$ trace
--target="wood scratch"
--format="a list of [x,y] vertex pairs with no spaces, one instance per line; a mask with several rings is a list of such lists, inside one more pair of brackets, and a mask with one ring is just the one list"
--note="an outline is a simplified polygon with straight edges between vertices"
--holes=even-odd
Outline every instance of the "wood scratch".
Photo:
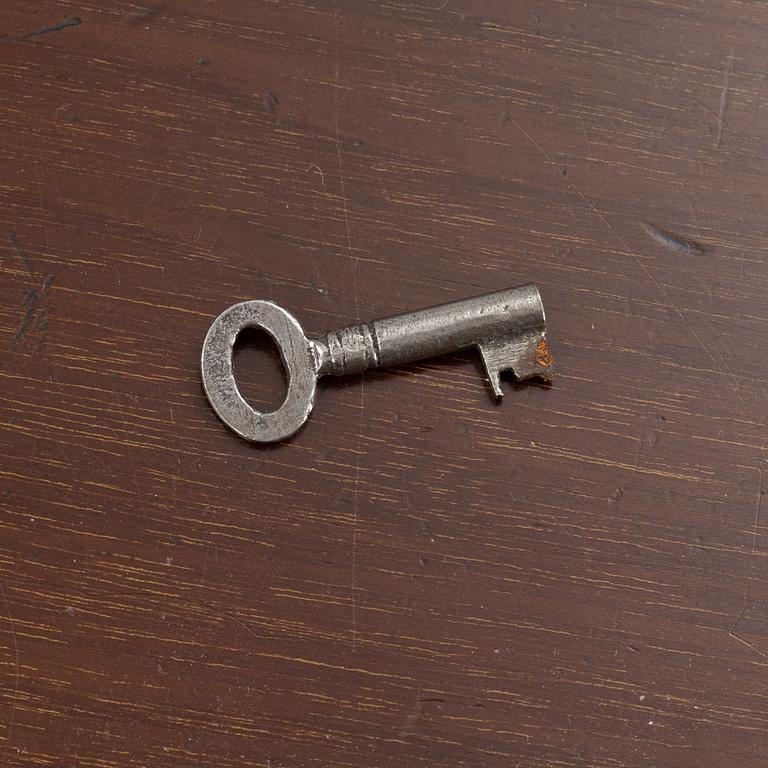
[[700,244],[689,238],[683,237],[649,223],[641,222],[642,226],[648,235],[662,245],[676,251],[694,255],[703,255],[706,251]]
[[400,738],[414,734],[416,724],[421,714],[422,708],[422,701],[420,698],[420,694],[417,690],[413,705],[402,726],[398,732]]
[[612,669],[616,669],[618,656],[622,639],[621,623],[622,615],[622,602],[619,600],[616,607],[616,612],[614,620],[613,633],[615,641],[615,646],[612,661]]
[[20,318],[18,326],[11,340],[11,351],[15,350],[24,339],[31,326],[37,341],[34,348],[36,352],[41,349],[48,325],[48,311],[45,305],[46,298],[55,276],[49,275],[43,278],[40,290],[34,289],[28,291],[23,300],[24,311]]
[[127,23],[133,26],[145,24],[161,15],[165,9],[165,5],[160,3],[151,4],[141,8],[136,12],[127,17]]
[[[334,13],[336,45],[335,50],[334,83],[334,121],[335,143],[339,174],[348,253],[352,258],[352,286],[356,320],[360,322],[359,300],[357,286],[357,272],[359,260],[353,253],[348,210],[346,187],[340,141],[338,95],[340,77],[338,12]],[[358,433],[353,497],[353,510],[351,594],[352,622],[352,653],[356,650],[357,623],[356,618],[356,561],[360,471],[360,458],[362,447],[362,437],[364,425],[364,382],[361,377],[360,386],[360,415]]]
[[11,349],[15,350],[18,344],[21,342],[25,335],[32,317],[36,310],[36,306],[28,306],[23,314],[19,324],[11,340]]
[[262,105],[265,112],[270,113],[275,112],[279,103],[279,99],[273,92],[266,90],[263,95],[262,100]]
[[11,232],[8,236],[8,242],[13,247],[16,254],[23,267],[24,267],[28,274],[33,275],[33,271],[28,258],[20,246],[17,239],[15,232]]
[[15,39],[18,41],[24,40],[45,34],[62,30],[71,27],[80,25],[82,23],[80,18],[76,16],[71,16],[58,23],[46,26],[34,31],[20,35]]
[[[768,654],[749,641],[737,634],[735,630],[741,620],[746,612],[747,603],[749,594],[750,584],[748,579],[743,596],[741,610],[728,631],[729,636],[748,647],[759,655],[764,658],[768,658]],[[759,474],[756,507],[752,535],[752,553],[755,554],[757,550],[757,544],[763,489],[763,470],[761,466],[758,470]],[[764,453],[768,442],[768,437],[763,441],[762,453]]]
[[[338,56],[338,44],[336,50],[334,93],[334,117],[335,143],[340,181],[343,210],[343,215],[345,224],[347,247],[348,252],[353,259],[353,269],[356,269],[358,260],[354,255],[352,249],[346,188],[346,183],[343,170],[343,163],[340,142],[338,98],[338,90],[340,71],[340,66]],[[357,305],[357,294],[355,290],[354,295],[356,306],[356,310],[360,310]],[[337,43],[338,41],[338,28],[337,30]],[[359,320],[359,311],[358,312],[358,322]]]
[[35,173],[37,180],[37,188],[43,235],[43,243],[47,246],[48,243],[46,225],[46,215],[42,192],[43,186],[41,179],[40,165],[36,162],[35,167]]
[[[315,170],[320,176],[322,185],[325,186],[325,178],[324,174],[322,170],[318,165],[314,164],[309,164],[305,170],[306,171]],[[338,148],[338,131],[337,133],[337,150]],[[348,235],[349,238],[349,232]]]
[[[756,553],[761,509],[761,505],[763,493],[763,470],[762,466],[758,468],[758,485],[753,534],[752,553]],[[762,453],[764,454],[766,447],[768,444],[768,437],[766,437],[763,443]]]
[[759,655],[764,658],[768,658],[768,654],[760,649],[749,641],[736,634],[732,627],[729,632],[729,636],[748,647]]
[[720,100],[717,122],[717,129],[715,141],[715,148],[720,147],[725,121],[725,117],[727,109],[727,103],[730,87],[730,80],[733,67],[734,53],[732,48],[725,71],[725,78]]
[[15,715],[20,681],[20,658],[18,645],[18,641],[8,599],[4,586],[0,583],[0,595],[2,595],[10,628],[14,652],[15,664],[15,682],[10,717],[6,728],[5,743],[7,748],[10,748],[10,743],[11,735],[15,719]]
[[351,590],[352,622],[352,652],[355,653],[357,628],[356,615],[356,566],[357,544],[358,510],[359,503],[360,459],[362,448],[362,437],[364,425],[364,383],[361,377],[360,386],[360,415],[358,433],[353,504],[352,560],[352,586]]
[[647,401],[645,405],[643,422],[636,452],[634,466],[636,471],[638,469],[647,427],[649,407]]

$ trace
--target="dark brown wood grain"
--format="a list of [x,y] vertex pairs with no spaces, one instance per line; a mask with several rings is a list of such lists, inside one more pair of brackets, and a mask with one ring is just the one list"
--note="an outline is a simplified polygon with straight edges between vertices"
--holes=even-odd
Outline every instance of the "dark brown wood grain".
[[[176,0],[156,4],[9,0],[0,19],[0,766],[289,768],[414,766],[527,768],[762,767],[768,758],[768,521],[765,501],[768,296],[768,6],[739,0],[424,1]],[[202,393],[198,368],[202,338],[216,313],[238,300],[269,297],[294,312],[309,332],[531,281],[541,286],[558,372],[552,387],[509,385],[504,404],[494,406],[474,355],[467,354],[323,384],[311,422],[291,443],[269,448],[249,447],[218,422]],[[280,376],[262,348],[240,353],[238,371],[252,399],[279,400]]]

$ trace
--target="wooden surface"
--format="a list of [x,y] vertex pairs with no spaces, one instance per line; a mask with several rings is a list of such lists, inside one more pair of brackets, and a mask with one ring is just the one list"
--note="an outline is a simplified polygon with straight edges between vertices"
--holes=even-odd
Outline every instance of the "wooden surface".
[[[87,4],[5,1],[0,72],[0,766],[409,767],[599,768],[765,766],[768,752],[768,534],[765,499],[768,296],[768,48],[768,7],[760,2],[709,0],[476,1],[171,0],[150,7],[116,0]],[[270,298],[295,312],[309,332],[533,280],[541,287],[559,369],[553,386],[514,386],[495,407],[472,353],[324,384],[310,425],[287,445],[252,448],[218,422],[201,392],[198,364],[202,339],[214,315],[239,299]],[[237,358],[243,387],[259,402],[279,400],[280,377],[267,351],[255,339]]]

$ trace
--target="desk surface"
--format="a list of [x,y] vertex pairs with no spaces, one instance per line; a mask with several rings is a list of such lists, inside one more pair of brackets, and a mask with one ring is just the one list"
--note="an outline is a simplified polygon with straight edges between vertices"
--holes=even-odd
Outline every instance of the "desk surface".
[[[4,7],[0,69],[0,527],[0,763],[11,766],[166,767],[484,766],[522,768],[764,765],[768,742],[768,544],[766,386],[768,375],[768,154],[768,8],[761,3],[716,1],[432,2],[177,0],[152,5],[13,0]],[[324,384],[310,425],[290,443],[270,448],[250,447],[219,424],[202,394],[198,367],[202,339],[214,315],[239,299],[270,298],[295,312],[309,332],[531,281],[542,288],[558,372],[553,386],[513,384],[502,405],[494,406],[474,355],[464,354]],[[281,376],[256,338],[237,357],[242,386],[258,403],[278,397]]]

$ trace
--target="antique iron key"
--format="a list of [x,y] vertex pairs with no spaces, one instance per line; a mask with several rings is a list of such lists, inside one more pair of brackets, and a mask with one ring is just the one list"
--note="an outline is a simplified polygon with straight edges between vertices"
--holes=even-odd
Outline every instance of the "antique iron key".
[[[365,369],[393,366],[450,353],[475,346],[480,352],[492,391],[497,398],[502,397],[500,373],[509,369],[519,381],[537,376],[550,381],[554,364],[547,346],[545,316],[539,291],[533,283],[522,286],[338,329],[310,339],[292,314],[270,301],[257,300],[238,303],[225,310],[212,324],[204,341],[201,364],[204,389],[213,408],[224,423],[245,439],[256,442],[272,442],[288,438],[304,425],[313,407],[317,380],[320,376],[362,373]],[[233,373],[233,347],[238,334],[247,327],[263,328],[274,339],[287,373],[288,385],[286,399],[276,411],[264,413],[255,410],[239,392]]]

